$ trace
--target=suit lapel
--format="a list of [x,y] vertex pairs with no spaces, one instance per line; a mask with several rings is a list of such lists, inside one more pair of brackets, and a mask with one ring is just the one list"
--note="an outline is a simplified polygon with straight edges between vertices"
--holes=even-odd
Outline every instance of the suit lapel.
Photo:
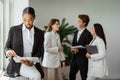
[[35,48],[37,44],[37,32],[35,26],[34,29],[34,41],[33,46],[32,55],[33,55]]
[[58,46],[58,39],[57,41],[58,36],[56,35],[55,34],[52,30],[51,34],[52,32],[52,38],[56,45]]
[[80,36],[78,41],[77,42],[78,44],[84,35],[86,31],[86,29],[85,29]]
[[77,42],[77,38],[78,30],[75,34],[74,40],[76,44]]
[[24,49],[23,46],[23,38],[22,29],[22,25],[23,25],[22,23],[19,27],[18,32],[19,39],[19,43],[17,44],[20,44],[20,50],[21,48],[20,56],[23,56]]

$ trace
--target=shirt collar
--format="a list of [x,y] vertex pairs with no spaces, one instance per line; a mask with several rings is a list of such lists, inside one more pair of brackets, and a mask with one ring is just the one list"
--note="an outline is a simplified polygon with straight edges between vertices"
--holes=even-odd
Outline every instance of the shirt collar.
[[79,32],[80,30],[81,32],[85,30],[87,28],[81,28],[83,29],[79,28]]
[[22,31],[28,30],[33,33],[34,33],[34,26],[30,29],[32,30],[27,29],[25,25],[26,24],[23,24]]
[[52,33],[55,35],[58,33],[52,30]]
[[78,34],[80,34],[87,28],[82,28],[84,29],[79,29],[78,32]]

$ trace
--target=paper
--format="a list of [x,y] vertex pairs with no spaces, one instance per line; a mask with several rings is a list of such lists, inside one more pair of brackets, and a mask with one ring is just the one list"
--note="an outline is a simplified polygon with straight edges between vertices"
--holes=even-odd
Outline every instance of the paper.
[[13,57],[14,61],[17,63],[21,63],[21,60],[25,60],[32,61],[38,63],[40,62],[40,59],[37,57],[25,57],[15,56],[17,57]]
[[86,48],[84,46],[80,45],[78,46],[73,46],[70,48]]

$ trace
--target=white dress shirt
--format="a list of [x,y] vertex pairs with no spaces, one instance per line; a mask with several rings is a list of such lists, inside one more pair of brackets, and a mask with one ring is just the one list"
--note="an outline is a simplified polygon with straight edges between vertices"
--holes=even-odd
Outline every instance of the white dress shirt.
[[32,52],[34,40],[34,27],[31,28],[31,30],[27,29],[23,23],[22,31],[23,35],[22,33],[23,37],[23,42],[24,52],[24,56],[29,56],[30,57]]
[[77,34],[77,41],[79,41],[79,39],[82,33],[85,29],[84,27],[83,29],[79,29],[78,33]]
[[[31,30],[27,29],[23,23],[22,31],[23,35],[22,33],[23,37],[23,42],[24,54],[23,52],[24,56],[25,57],[31,57],[32,49],[33,51],[34,37],[34,25]],[[21,75],[30,79],[31,80],[41,80],[41,76],[39,72],[33,64],[33,66],[29,66],[22,64],[20,70],[20,75]]]

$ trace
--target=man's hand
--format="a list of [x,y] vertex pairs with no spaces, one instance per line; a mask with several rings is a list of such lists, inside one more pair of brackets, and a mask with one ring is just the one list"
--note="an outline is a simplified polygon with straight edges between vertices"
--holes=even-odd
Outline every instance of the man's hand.
[[79,48],[72,48],[72,52],[73,50],[75,54],[80,51],[77,49]]
[[27,65],[28,66],[32,66],[33,64],[33,62],[31,61],[25,60],[21,60],[21,63]]

